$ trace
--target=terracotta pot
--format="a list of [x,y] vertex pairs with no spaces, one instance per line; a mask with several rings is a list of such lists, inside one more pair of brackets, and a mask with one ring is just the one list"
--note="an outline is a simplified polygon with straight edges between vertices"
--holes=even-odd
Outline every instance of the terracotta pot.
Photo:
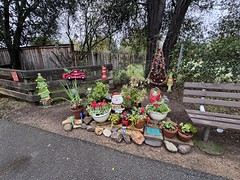
[[126,126],[130,125],[129,124],[129,120],[126,120],[122,119],[122,124]]
[[75,119],[80,119],[80,113],[83,113],[83,106],[77,109],[70,109],[71,112]]
[[144,127],[145,123],[145,119],[141,119],[143,120],[139,120],[135,125],[135,128],[140,129],[142,129]]
[[182,142],[186,142],[190,140],[193,136],[193,134],[189,133],[182,133],[181,130],[178,130],[178,136],[179,140],[184,141]]
[[163,128],[163,133],[166,138],[172,138],[176,135],[178,131],[178,127],[177,126],[173,126],[175,127],[175,130],[172,131],[166,128]]

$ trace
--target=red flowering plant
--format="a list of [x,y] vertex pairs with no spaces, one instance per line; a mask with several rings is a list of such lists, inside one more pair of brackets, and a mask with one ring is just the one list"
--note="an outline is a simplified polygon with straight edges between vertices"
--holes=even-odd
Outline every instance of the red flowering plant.
[[132,108],[137,106],[138,108],[138,104],[143,102],[146,96],[147,96],[147,92],[146,89],[141,89],[138,87],[136,87],[124,85],[121,90],[121,94],[123,98],[123,104],[125,108]]
[[137,124],[140,120],[144,120],[149,119],[146,117],[148,117],[147,115],[144,107],[133,107],[133,108],[130,115],[129,114],[129,119],[132,123],[133,124]]
[[150,100],[150,102],[146,107],[146,109],[147,113],[154,112],[158,112],[164,114],[166,114],[172,110],[168,107],[168,106],[164,101],[163,99],[159,101],[157,101],[151,102],[151,98]]
[[93,115],[96,116],[106,114],[110,111],[111,107],[111,104],[107,103],[104,99],[102,102],[98,102],[94,101],[88,106],[86,110],[87,110],[90,115],[93,116]]

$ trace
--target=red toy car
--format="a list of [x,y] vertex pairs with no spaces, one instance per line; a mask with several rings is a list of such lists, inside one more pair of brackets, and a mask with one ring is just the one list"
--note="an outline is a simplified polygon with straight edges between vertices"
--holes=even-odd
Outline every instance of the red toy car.
[[68,80],[73,79],[80,79],[85,80],[86,78],[86,76],[84,72],[81,72],[77,69],[73,69],[73,70],[69,72],[65,72],[62,74],[62,78],[65,79],[70,79]]

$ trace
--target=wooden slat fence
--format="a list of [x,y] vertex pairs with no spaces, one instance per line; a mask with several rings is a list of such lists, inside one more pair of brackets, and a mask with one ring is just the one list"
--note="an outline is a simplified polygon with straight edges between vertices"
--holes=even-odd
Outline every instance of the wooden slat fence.
[[[31,102],[38,102],[40,99],[37,94],[36,85],[35,79],[37,78],[37,74],[40,73],[47,81],[47,83],[51,92],[51,98],[62,97],[67,97],[63,90],[55,91],[57,89],[61,89],[63,83],[71,84],[71,81],[62,79],[62,73],[64,72],[63,68],[54,69],[30,70],[19,70],[0,68],[0,94],[2,94],[17,98]],[[87,77],[85,81],[78,80],[78,84],[83,84],[96,81],[101,80],[101,69],[102,65],[98,65],[94,66],[86,66],[70,67],[66,69],[78,69],[85,72]],[[112,83],[111,70],[112,72],[112,64],[103,64],[108,68],[109,72],[108,77],[109,83]],[[19,78],[19,82],[13,80],[11,72],[16,72]],[[81,89],[82,93],[87,89]]]
[[[138,56],[131,54],[113,54],[108,52],[104,53],[95,52],[92,54],[88,54],[84,60],[80,60],[80,52],[74,51],[73,60],[70,49],[70,45],[60,45],[56,46],[51,45],[47,46],[43,46],[21,47],[20,58],[22,66],[21,69],[24,70],[50,69],[57,68],[68,67],[73,66],[74,63],[77,62],[77,66],[88,66],[106,64],[113,64],[113,70],[126,66],[131,63],[141,63],[145,62],[145,56]],[[6,48],[0,48],[0,67],[8,66],[10,63],[10,57],[8,52]]]

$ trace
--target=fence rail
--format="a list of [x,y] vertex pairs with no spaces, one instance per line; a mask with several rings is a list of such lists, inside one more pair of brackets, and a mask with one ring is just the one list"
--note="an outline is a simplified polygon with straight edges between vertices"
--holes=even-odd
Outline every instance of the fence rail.
[[[2,94],[10,96],[31,102],[38,102],[40,99],[37,93],[36,85],[35,79],[37,78],[37,74],[40,73],[45,78],[46,78],[49,89],[52,92],[50,97],[55,98],[60,96],[63,97],[67,97],[63,90],[55,91],[57,89],[61,88],[63,83],[71,84],[69,80],[62,79],[62,73],[64,72],[63,68],[54,69],[32,70],[20,70],[0,68],[0,94]],[[102,65],[98,65],[94,66],[86,66],[70,67],[66,69],[78,69],[87,73],[87,77],[85,81],[78,80],[78,84],[82,83],[83,84],[96,81],[101,80],[101,69]],[[103,64],[108,68],[109,72],[108,80],[111,87],[112,83],[112,64]],[[16,72],[19,79],[19,81],[13,81],[13,78],[11,72]],[[87,89],[81,89],[82,93]]]

